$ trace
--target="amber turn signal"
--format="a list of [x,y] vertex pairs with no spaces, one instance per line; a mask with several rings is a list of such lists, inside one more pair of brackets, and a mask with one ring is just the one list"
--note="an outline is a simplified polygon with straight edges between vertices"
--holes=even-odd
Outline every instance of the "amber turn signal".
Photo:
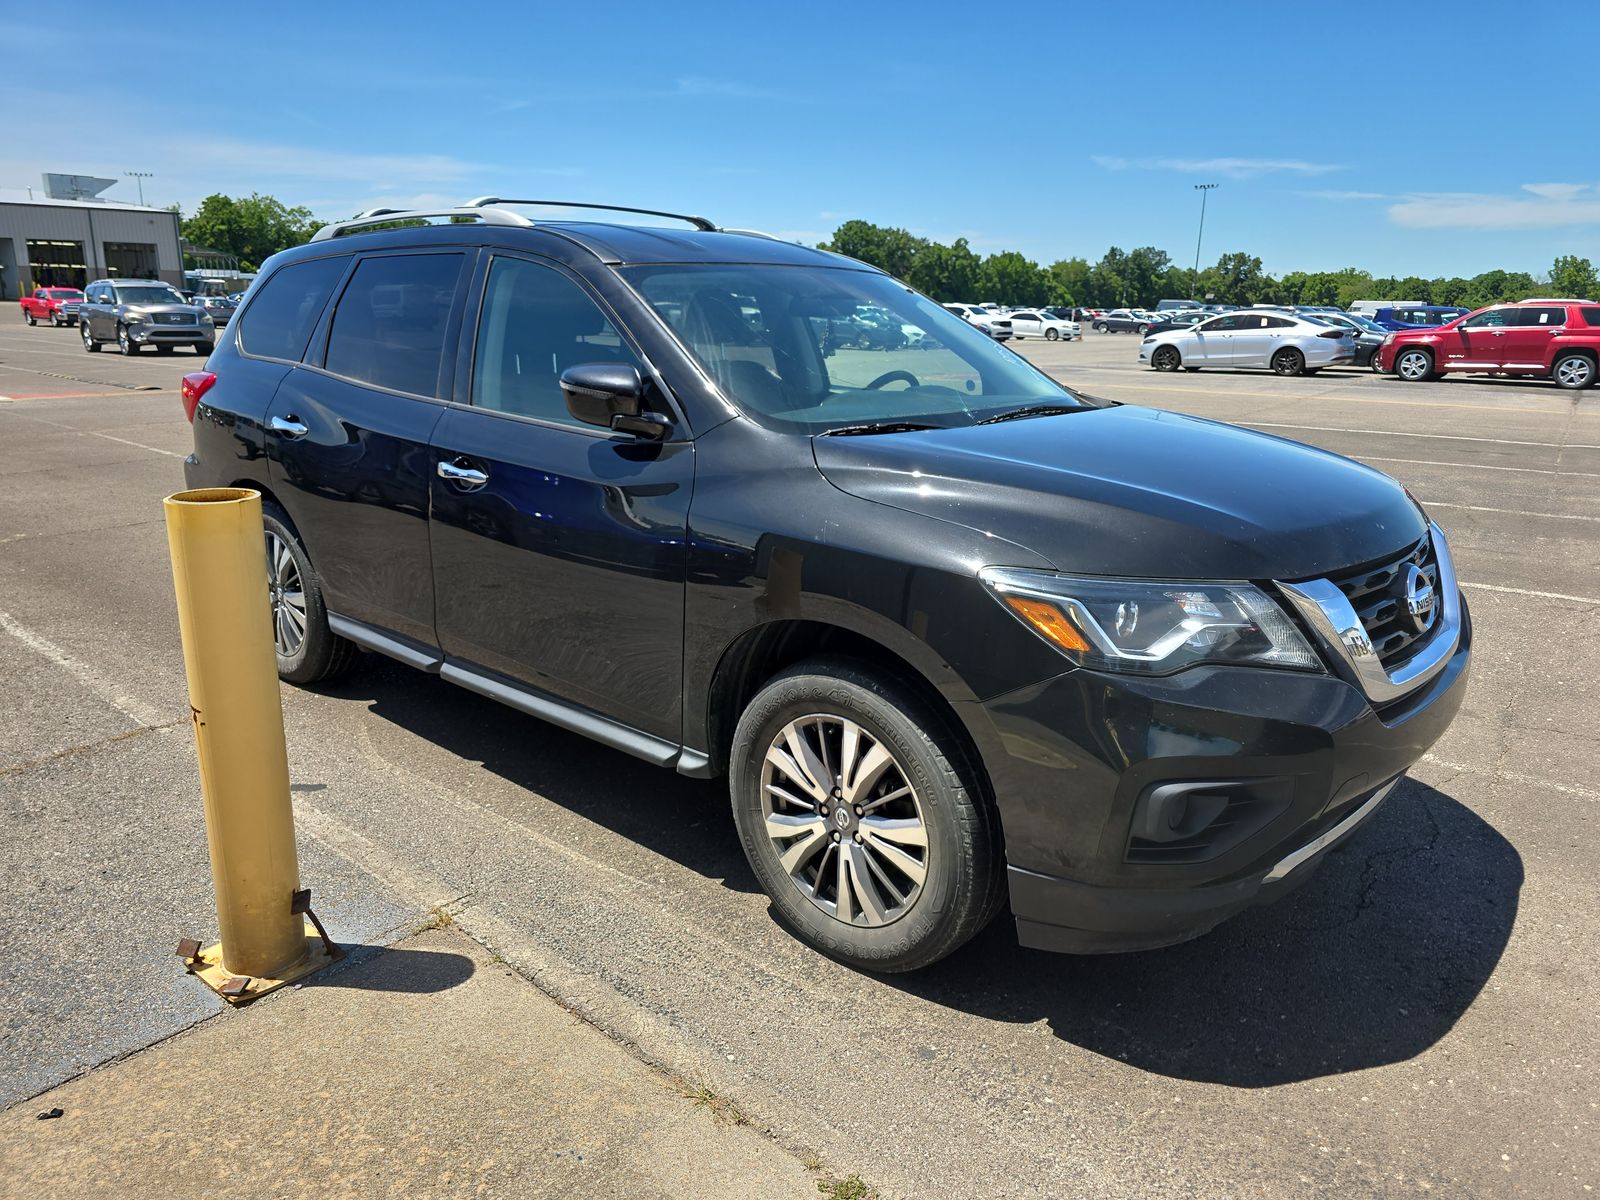
[[1090,651],[1089,644],[1061,610],[1049,602],[1016,595],[1003,596],[1005,603],[1027,622],[1040,635],[1064,651],[1079,653]]

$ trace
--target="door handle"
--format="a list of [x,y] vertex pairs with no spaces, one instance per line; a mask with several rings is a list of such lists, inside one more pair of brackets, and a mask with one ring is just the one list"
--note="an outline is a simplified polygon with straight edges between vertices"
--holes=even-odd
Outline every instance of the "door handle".
[[295,415],[291,414],[286,417],[272,416],[268,422],[268,428],[272,431],[283,435],[291,439],[297,439],[305,436],[308,432],[308,426],[300,421]]
[[437,475],[447,481],[461,485],[465,489],[475,489],[486,485],[489,477],[486,472],[469,466],[461,465],[462,460],[452,461],[441,460],[437,465]]

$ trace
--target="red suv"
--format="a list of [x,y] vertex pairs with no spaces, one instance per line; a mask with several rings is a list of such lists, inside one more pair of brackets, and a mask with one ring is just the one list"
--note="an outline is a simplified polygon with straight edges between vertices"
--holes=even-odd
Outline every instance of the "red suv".
[[1600,302],[1532,298],[1521,303],[1493,306],[1467,315],[1438,327],[1389,333],[1378,352],[1378,369],[1407,381],[1429,380],[1447,373],[1500,373],[1553,379],[1561,387],[1576,390],[1591,387],[1600,371]]

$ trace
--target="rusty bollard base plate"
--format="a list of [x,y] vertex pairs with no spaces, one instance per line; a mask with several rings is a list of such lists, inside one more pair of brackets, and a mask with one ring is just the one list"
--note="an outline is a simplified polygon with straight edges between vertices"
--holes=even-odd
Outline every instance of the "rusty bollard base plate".
[[305,924],[307,956],[275,978],[259,978],[234,975],[223,968],[221,943],[199,949],[194,942],[186,939],[177,949],[188,970],[230,1005],[240,1006],[282,987],[300,980],[335,961],[314,926],[309,921]]

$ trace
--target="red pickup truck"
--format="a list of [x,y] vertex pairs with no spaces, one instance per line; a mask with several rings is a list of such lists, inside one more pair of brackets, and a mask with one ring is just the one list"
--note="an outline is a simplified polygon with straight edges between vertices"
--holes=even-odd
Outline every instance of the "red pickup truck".
[[36,287],[32,295],[21,297],[20,304],[24,318],[31,327],[41,320],[47,320],[56,326],[71,326],[77,323],[79,311],[84,299],[83,291],[73,288],[51,287]]

